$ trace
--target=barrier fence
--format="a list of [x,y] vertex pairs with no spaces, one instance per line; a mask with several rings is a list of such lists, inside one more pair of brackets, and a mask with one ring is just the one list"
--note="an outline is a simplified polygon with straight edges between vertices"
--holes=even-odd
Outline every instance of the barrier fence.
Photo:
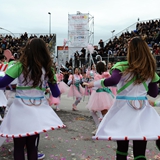
[[[83,67],[84,65],[87,66],[92,66],[90,65],[94,63],[93,62],[94,61],[94,62],[96,65],[99,60],[100,62],[100,59],[96,59],[96,57],[93,57],[93,60],[93,61],[92,61],[91,60],[89,57],[86,59],[81,57],[78,59],[73,59],[71,63],[72,63],[72,67]],[[102,61],[105,61],[107,66],[108,63],[110,63],[114,64],[121,61],[125,61],[127,60],[126,56],[110,56],[108,57],[102,57]],[[154,56],[155,59],[157,64],[157,72],[160,73],[160,56]]]

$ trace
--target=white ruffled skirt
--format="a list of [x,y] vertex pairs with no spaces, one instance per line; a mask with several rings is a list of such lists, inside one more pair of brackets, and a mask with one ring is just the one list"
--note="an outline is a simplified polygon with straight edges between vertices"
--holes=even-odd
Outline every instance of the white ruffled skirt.
[[[41,104],[38,106],[33,106],[35,105],[29,106],[25,104],[26,103],[30,104],[29,100],[25,100],[25,103],[24,104],[20,98],[15,98],[4,119],[0,127],[0,136],[3,137],[21,137],[33,135],[38,134],[42,132],[46,132],[50,130],[54,130],[56,129],[65,127],[65,126],[61,120],[51,107],[50,107],[46,98],[43,98]],[[39,103],[38,101],[37,104]]]
[[102,140],[155,140],[160,139],[160,117],[156,110],[151,106],[149,104],[148,100],[144,100],[144,107],[139,110],[135,110],[130,104],[126,102],[128,100],[116,100],[116,101],[102,120],[95,135],[94,137],[93,135],[93,139]]

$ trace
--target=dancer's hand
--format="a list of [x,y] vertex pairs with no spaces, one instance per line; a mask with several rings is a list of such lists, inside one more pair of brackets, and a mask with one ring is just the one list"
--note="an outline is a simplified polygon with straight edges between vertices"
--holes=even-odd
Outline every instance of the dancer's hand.
[[84,82],[83,81],[83,85],[87,87],[88,85],[88,83]]
[[50,93],[50,88],[48,88],[44,91],[47,93]]
[[94,82],[86,83],[84,81],[83,85],[88,86],[86,87],[90,88],[94,87]]
[[154,107],[154,101],[148,100],[150,105]]

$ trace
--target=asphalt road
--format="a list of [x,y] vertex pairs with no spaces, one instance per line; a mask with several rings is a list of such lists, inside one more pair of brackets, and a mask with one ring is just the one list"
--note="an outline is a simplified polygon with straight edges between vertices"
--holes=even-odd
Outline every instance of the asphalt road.
[[[61,102],[60,106],[62,111],[56,112],[62,120],[67,126],[67,128],[58,130],[51,131],[46,133],[42,133],[40,137],[39,151],[46,154],[44,160],[114,160],[115,158],[116,143],[112,141],[95,141],[91,139],[92,135],[91,132],[95,129],[95,125],[89,112],[85,107],[89,97],[85,97],[82,101],[78,106],[79,111],[72,111],[71,108],[73,102],[74,102],[73,98],[68,98],[64,94],[61,98]],[[13,160],[13,143],[12,139],[7,139],[3,145],[0,149],[0,160]],[[148,160],[160,160],[160,152],[156,149],[154,141],[149,141],[147,145],[146,155]],[[130,142],[129,152],[128,159],[133,160],[132,142]],[[160,113],[160,108],[156,107],[155,109]],[[160,99],[159,95],[156,99]]]

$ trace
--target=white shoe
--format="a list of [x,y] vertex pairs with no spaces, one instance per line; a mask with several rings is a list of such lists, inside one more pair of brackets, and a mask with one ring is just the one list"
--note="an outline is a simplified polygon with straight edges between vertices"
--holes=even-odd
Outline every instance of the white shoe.
[[95,135],[97,130],[96,128],[92,133],[92,135]]
[[99,118],[99,122],[101,122],[103,118]]
[[56,111],[60,111],[60,108],[56,108]]

